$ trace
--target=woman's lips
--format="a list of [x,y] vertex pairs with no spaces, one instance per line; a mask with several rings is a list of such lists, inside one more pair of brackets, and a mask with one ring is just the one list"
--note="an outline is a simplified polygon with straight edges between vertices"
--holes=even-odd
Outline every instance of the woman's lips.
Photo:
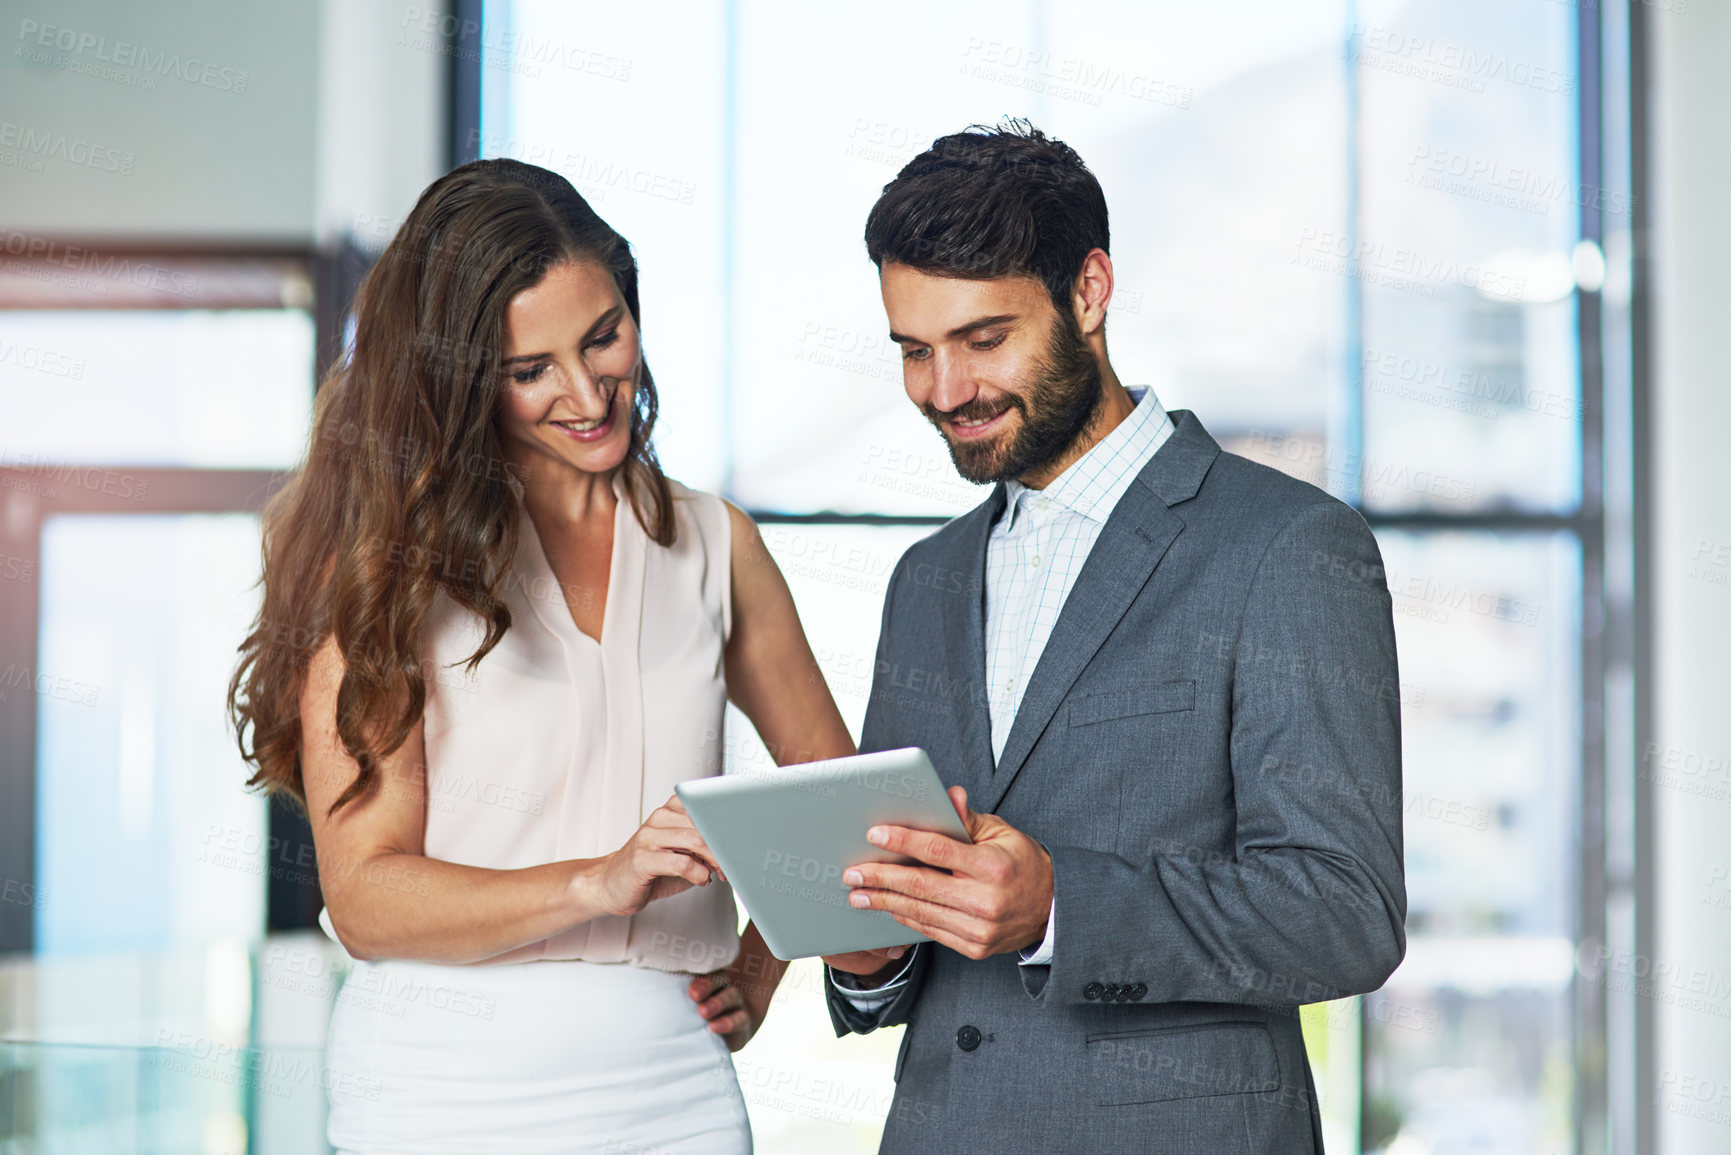
[[550,423],[564,435],[573,440],[586,443],[604,439],[614,428],[618,406],[610,401],[609,413],[600,424],[591,428],[575,429],[556,421]]

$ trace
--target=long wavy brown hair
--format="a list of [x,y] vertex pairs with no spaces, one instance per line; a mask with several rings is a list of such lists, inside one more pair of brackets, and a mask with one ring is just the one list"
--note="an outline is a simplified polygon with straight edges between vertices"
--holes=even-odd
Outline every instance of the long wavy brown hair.
[[[399,748],[423,714],[431,670],[421,655],[422,630],[439,590],[486,622],[485,638],[465,665],[471,672],[512,625],[502,594],[517,544],[517,507],[495,420],[501,396],[506,304],[564,261],[593,260],[608,269],[641,333],[637,265],[628,245],[561,176],[533,165],[495,158],[455,169],[429,186],[358,290],[353,353],[334,368],[317,394],[307,459],[264,510],[262,557],[263,602],[229,686],[228,707],[243,758],[256,768],[247,785],[290,796],[304,809],[300,702],[311,657],[332,635],[347,665],[336,702],[336,732],[360,769],[330,811],[375,789],[379,760]],[[657,415],[657,394],[646,364],[640,361],[623,481],[636,517],[652,540],[667,546],[675,538],[671,494],[650,442]]]

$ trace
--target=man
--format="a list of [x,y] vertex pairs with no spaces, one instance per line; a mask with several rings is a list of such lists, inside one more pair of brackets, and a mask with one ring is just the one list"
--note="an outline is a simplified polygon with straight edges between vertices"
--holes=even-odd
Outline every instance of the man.
[[1124,388],[1106,354],[1105,320],[1114,284],[1104,194],[1074,151],[1025,125],[945,136],[901,171],[871,211],[865,232],[910,398],[941,431],[963,476],[998,483],[984,504],[907,550],[889,584],[862,751],[919,745],[929,752],[971,834],[971,844],[897,827],[873,829],[872,840],[917,862],[850,867],[850,902],[889,913],[933,942],[826,958],[829,1007],[838,1034],[906,1022],[882,1152],[1163,1152],[1210,1155],[1320,1152],[1319,1120],[1296,1007],[1377,989],[1404,956],[1398,689],[1390,600],[1374,538],[1355,511],[1315,488],[1221,450],[1191,412],[1165,413],[1151,390]]

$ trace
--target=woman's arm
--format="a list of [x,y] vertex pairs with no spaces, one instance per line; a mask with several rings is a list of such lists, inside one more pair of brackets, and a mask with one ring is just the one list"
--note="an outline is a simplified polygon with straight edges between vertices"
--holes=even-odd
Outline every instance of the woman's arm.
[[732,529],[732,628],[725,652],[725,669],[729,699],[748,717],[778,764],[798,763],[855,754],[857,749],[837,708],[804,633],[789,588],[750,516],[728,503]]
[[[728,503],[731,526],[732,627],[724,657],[729,699],[747,716],[779,765],[854,755],[856,749],[825,682],[801,626],[790,591],[750,516]],[[740,954],[729,968],[693,979],[689,992],[712,1029],[724,1036],[732,1050],[740,1049],[761,1024],[787,964],[772,955],[753,925],[742,934]]]
[[633,914],[652,901],[708,882],[714,860],[676,798],[654,812],[626,845],[612,854],[512,870],[486,869],[425,857],[426,783],[423,726],[418,722],[403,745],[380,762],[376,788],[330,815],[330,805],[353,780],[358,768],[336,734],[336,700],[345,666],[334,640],[327,640],[312,660],[301,704],[303,781],[325,903],[339,939],[352,956],[364,959],[389,957],[451,963],[477,962],[539,940],[603,914]]

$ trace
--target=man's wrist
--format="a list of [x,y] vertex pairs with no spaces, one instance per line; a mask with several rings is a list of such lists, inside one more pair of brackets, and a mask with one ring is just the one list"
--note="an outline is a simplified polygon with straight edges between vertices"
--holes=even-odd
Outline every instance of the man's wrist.
[[902,958],[891,960],[883,967],[868,975],[860,975],[830,967],[829,971],[837,986],[842,990],[868,994],[894,985],[906,975],[912,964],[916,947],[910,946]]
[[1022,948],[1018,951],[1020,965],[1051,965],[1055,949],[1056,933],[1055,912],[1055,897],[1049,906],[1046,924],[1041,940]]

